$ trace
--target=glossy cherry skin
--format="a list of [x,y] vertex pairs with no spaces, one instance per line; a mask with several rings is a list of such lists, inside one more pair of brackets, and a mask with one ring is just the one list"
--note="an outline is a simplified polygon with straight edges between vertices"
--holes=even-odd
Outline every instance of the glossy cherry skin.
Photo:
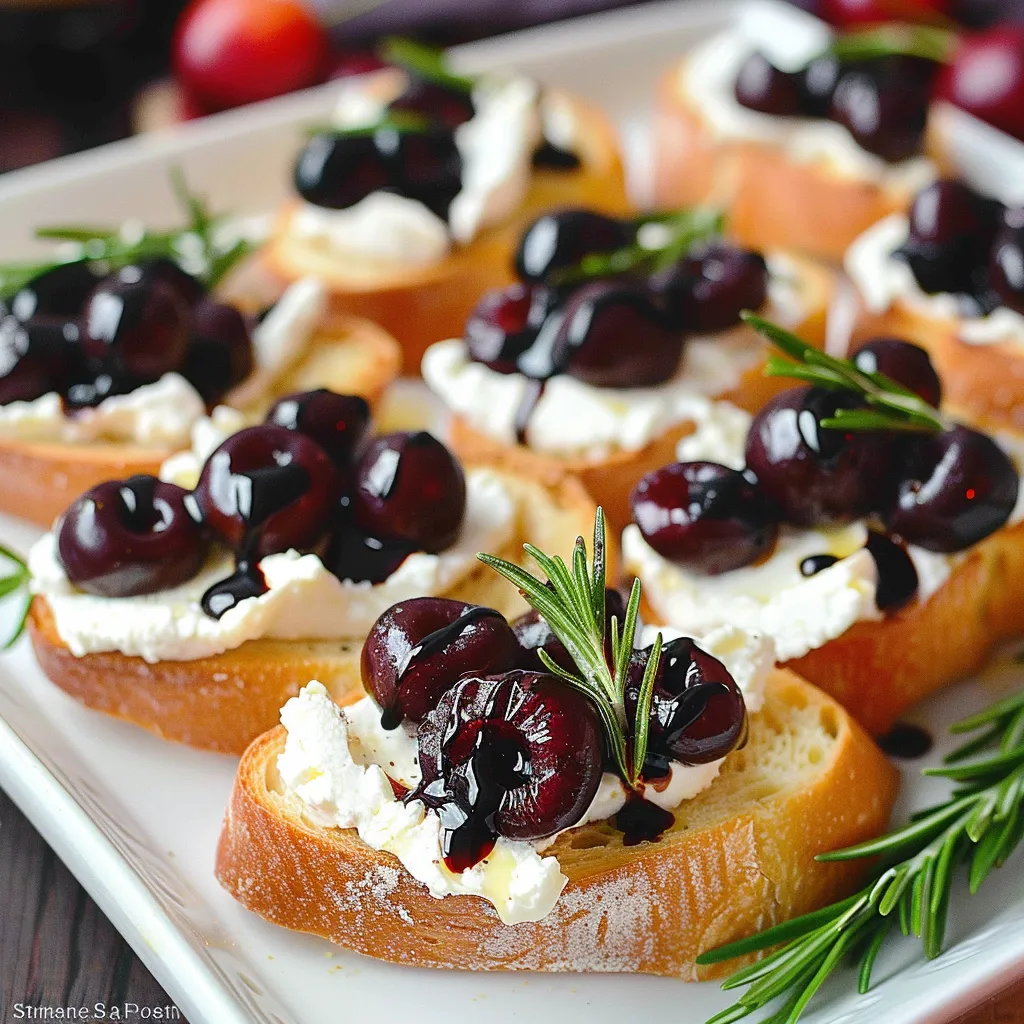
[[1000,303],[1019,313],[1024,314],[1024,208],[1018,207],[1005,211],[1000,228],[993,244],[989,268],[989,281]]
[[850,394],[803,387],[795,388],[776,396],[756,415],[748,435],[746,450],[747,468],[754,473],[766,498],[780,508],[783,519],[796,525],[813,526],[850,521],[884,505],[896,448],[891,435],[871,432],[848,432],[820,427],[820,420],[831,418],[838,408],[860,408],[860,401]]
[[932,21],[939,15],[949,14],[950,0],[821,0],[818,9],[819,16],[835,25],[843,28],[873,24],[895,20],[912,21]]
[[908,542],[933,551],[954,552],[970,547],[1006,524],[1016,504],[1019,482],[1013,462],[992,438],[961,424],[939,434],[917,437],[907,448],[894,504],[885,517],[887,528]]
[[784,72],[777,68],[761,52],[755,52],[742,65],[737,76],[735,87],[735,97],[742,106],[764,113],[779,116],[794,116],[803,113],[802,76],[798,73]]
[[772,550],[778,532],[778,511],[767,501],[757,485],[740,472],[711,462],[673,463],[649,474],[638,482],[630,497],[633,518],[648,544],[665,558],[692,571],[714,575],[749,565]]
[[836,57],[830,54],[825,54],[810,61],[801,72],[800,81],[802,114],[809,117],[828,118],[832,108],[832,98],[842,70],[842,65]]
[[358,528],[383,540],[402,542],[429,553],[441,551],[453,544],[461,529],[466,505],[466,484],[461,466],[448,449],[429,433],[418,431],[386,434],[375,438],[359,461],[353,498],[353,520]]
[[181,368],[187,352],[190,322],[190,310],[177,290],[159,276],[148,277],[140,267],[128,266],[99,283],[85,304],[82,320],[82,349],[84,356],[95,364],[109,369],[116,375],[125,375],[141,382],[154,381],[166,373]]
[[475,112],[471,95],[416,77],[412,77],[402,94],[389,104],[389,110],[413,113],[423,115],[451,129],[471,119]]
[[586,255],[610,252],[629,244],[633,237],[632,228],[623,222],[590,210],[569,208],[546,213],[533,222],[523,234],[515,259],[515,271],[522,281],[537,283],[560,284],[559,273],[577,266]]
[[69,319],[77,317],[84,303],[102,277],[92,263],[81,261],[58,266],[34,278],[15,293],[9,304],[11,313],[21,321],[28,321],[36,317],[51,317]]
[[208,547],[202,527],[188,514],[185,502],[186,490],[148,476],[135,476],[122,481],[111,481],[94,486],[67,509],[57,527],[58,556],[70,581],[83,591],[105,597],[128,597],[160,591],[186,582],[200,570]]
[[338,473],[325,451],[302,434],[278,426],[267,424],[244,429],[227,438],[210,456],[203,469],[193,498],[205,524],[235,551],[249,559],[289,550],[309,551],[320,543],[332,522],[338,497]]
[[512,629],[501,614],[491,609],[443,598],[420,597],[398,603],[383,613],[368,633],[361,655],[361,676],[364,687],[385,714],[385,725],[391,729],[403,720],[419,722],[435,707],[443,694],[466,672],[502,672],[517,665],[518,646]]
[[325,389],[293,394],[279,399],[268,412],[266,421],[303,434],[318,444],[332,459],[339,468],[349,468],[363,451],[368,441],[371,418],[369,403],[361,396],[341,395]]
[[672,378],[677,372],[683,346],[683,335],[655,303],[650,291],[637,283],[612,279],[595,281],[578,287],[545,323],[533,346],[519,358],[519,371],[537,379],[545,379],[558,373],[567,373],[593,386],[627,388],[655,386]]
[[1024,139],[1024,24],[1003,24],[973,35],[966,35],[961,40],[952,62],[946,66],[937,83],[937,94],[954,105],[1018,139]]
[[930,405],[937,408],[941,403],[942,393],[941,382],[926,350],[912,343],[894,338],[875,338],[864,344],[853,356],[853,361],[857,368],[866,373],[880,373],[915,393]]
[[[697,646],[693,639],[682,637],[664,644],[655,679],[644,773],[647,780],[667,775],[670,760],[687,765],[706,764],[720,759],[743,744],[747,734],[747,713],[742,693],[723,664]],[[635,721],[638,696],[651,648],[633,652],[628,672],[625,698],[627,719]]]
[[495,289],[484,293],[467,320],[464,335],[470,357],[498,372],[507,374],[517,372],[517,360],[531,345],[552,304],[552,293],[543,287],[514,283],[502,289]]
[[909,233],[907,242],[897,254],[909,264],[920,287],[927,293],[951,292],[973,295],[982,291],[989,250],[998,227],[1001,210],[1000,204],[982,197],[960,182],[944,179],[932,183],[917,194],[909,212]]
[[674,322],[689,332],[707,334],[723,331],[740,323],[740,313],[744,310],[759,310],[767,300],[769,279],[766,262],[760,253],[742,249],[724,242],[715,242],[701,248],[656,277],[652,284],[662,296]]
[[201,297],[193,308],[192,331],[182,373],[196,388],[208,406],[216,404],[228,391],[248,378],[254,369],[255,362],[251,336],[244,317],[235,307],[214,300],[208,297]]
[[78,329],[76,323],[55,319],[39,318],[22,323],[13,314],[0,318],[0,405],[15,401],[31,401],[47,393],[63,391],[69,382],[69,370],[77,347]]
[[596,794],[603,770],[603,738],[598,716],[587,699],[552,675],[515,670],[501,675],[467,676],[450,689],[421,724],[418,736],[419,758],[423,779],[414,796],[437,809],[441,819],[446,861],[454,871],[466,868],[485,856],[498,836],[525,842],[544,838],[578,822]]

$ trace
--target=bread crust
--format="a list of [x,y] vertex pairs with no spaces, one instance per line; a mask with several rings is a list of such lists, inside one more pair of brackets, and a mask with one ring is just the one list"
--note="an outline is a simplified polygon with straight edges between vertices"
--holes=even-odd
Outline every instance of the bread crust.
[[[75,498],[98,483],[137,474],[157,474],[163,461],[173,453],[173,449],[111,442],[80,444],[29,441],[0,436],[0,510],[48,528]],[[373,406],[400,370],[401,353],[394,338],[375,324],[353,317],[334,316],[312,339],[305,356],[267,390],[255,397],[253,410],[262,410],[277,396],[316,386],[326,386],[346,393],[363,395]]]
[[[634,485],[645,474],[676,460],[675,451],[679,440],[693,431],[693,422],[677,424],[638,451],[617,451],[597,459],[581,455],[568,457],[537,452],[524,445],[510,445],[494,439],[471,426],[462,416],[451,417],[448,441],[463,460],[493,465],[551,483],[569,476],[580,480],[597,504],[602,505],[612,525],[620,532],[631,520],[629,496]],[[815,347],[824,348],[827,316],[834,283],[832,272],[805,259],[789,257],[795,267],[806,314],[792,330]],[[737,386],[715,397],[732,402],[753,414],[774,396],[793,385],[787,378],[764,376],[763,364],[759,363],[744,372]],[[756,337],[752,328],[742,324],[731,331]],[[765,316],[777,319],[770,307]],[[766,355],[769,345],[762,343]]]
[[796,163],[777,147],[745,140],[718,140],[702,115],[680,88],[680,66],[662,76],[656,95],[654,120],[655,200],[658,205],[672,207],[707,202],[727,209],[729,230],[741,243],[758,249],[781,248],[804,252],[838,264],[850,244],[867,228],[891,213],[905,211],[913,198],[909,188],[840,175],[820,163]]
[[378,322],[398,338],[404,350],[406,372],[417,374],[423,353],[433,342],[461,335],[467,317],[484,291],[514,282],[512,260],[523,229],[542,213],[557,207],[585,206],[617,215],[631,212],[615,130],[599,110],[573,97],[572,103],[581,124],[582,167],[576,171],[535,170],[524,203],[508,221],[483,231],[475,240],[438,263],[422,268],[380,263],[375,267],[366,259],[343,261],[335,254],[293,236],[288,227],[298,203],[286,205],[262,254],[263,263],[282,288],[300,277],[311,275],[323,281],[332,292],[335,309]]
[[[620,835],[605,823],[590,824],[561,837],[550,850],[570,881],[551,914],[539,922],[505,926],[482,898],[461,896],[436,900],[389,855],[370,850],[352,830],[324,829],[306,823],[295,800],[275,789],[276,759],[286,736],[281,726],[255,740],[240,764],[217,852],[216,873],[222,885],[249,909],[284,927],[317,934],[356,952],[410,966],[480,970],[640,972],[690,979],[723,975],[737,964],[698,969],[693,960],[701,952],[812,909],[846,894],[857,882],[864,863],[817,864],[815,854],[865,839],[885,827],[895,794],[897,774],[868,738],[832,700],[789,672],[776,671],[768,683],[766,711],[753,720],[750,746],[731,757],[713,787],[677,810],[677,824],[660,842],[623,847]],[[764,737],[797,706],[833,739],[818,747],[819,764],[805,765],[798,781],[771,778],[746,764],[763,746]],[[758,777],[729,800],[728,795],[744,772]]]
[[[276,725],[281,705],[313,678],[321,681],[339,704],[349,703],[363,696],[359,664],[362,639],[308,642],[256,639],[219,655],[188,661],[162,661],[154,664],[119,652],[99,652],[76,657],[58,635],[51,608],[44,597],[34,598],[27,627],[39,665],[50,680],[86,706],[140,726],[161,737],[197,748],[240,754],[254,737]],[[570,557],[576,537],[593,530],[594,504],[576,481],[564,480],[549,489],[534,480],[505,475],[506,482],[515,495],[520,509],[518,537],[499,555],[523,564],[522,541],[529,539],[544,550]],[[493,571],[482,565],[444,596],[487,605],[513,617],[527,609],[521,597]],[[614,578],[617,561],[614,550],[610,577]]]

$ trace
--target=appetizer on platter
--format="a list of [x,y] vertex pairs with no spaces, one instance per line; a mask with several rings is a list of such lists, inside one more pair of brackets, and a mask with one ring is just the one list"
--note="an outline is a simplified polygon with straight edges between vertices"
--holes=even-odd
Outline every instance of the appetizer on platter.
[[1024,544],[1017,465],[995,439],[938,413],[940,381],[922,348],[887,338],[865,345],[852,362],[827,357],[767,323],[760,326],[803,366],[779,362],[772,369],[807,382],[776,397],[724,446],[721,432],[682,440],[678,461],[654,472],[639,483],[631,498],[635,522],[623,534],[624,567],[642,578],[650,621],[703,632],[724,623],[764,632],[775,640],[779,660],[838,699],[872,734],[885,733],[901,713],[929,693],[980,667],[995,642],[1024,633],[1024,609],[1015,583],[1024,571]]
[[555,210],[537,219],[521,237],[515,260],[518,283],[484,294],[466,322],[463,337],[439,342],[427,351],[421,368],[425,381],[452,415],[449,437],[461,457],[503,466],[549,482],[575,475],[619,528],[628,520],[628,491],[644,473],[670,460],[677,441],[710,416],[714,398],[728,398],[750,411],[759,408],[781,385],[762,374],[767,344],[739,319],[743,308],[759,309],[779,319],[814,345],[822,346],[833,280],[829,272],[803,259],[742,249],[720,238],[720,217],[702,208],[620,221],[588,209]]
[[426,346],[459,330],[482,291],[511,281],[511,259],[522,227],[548,208],[578,203],[619,214],[629,209],[614,131],[601,114],[580,101],[521,76],[466,77],[450,71],[438,54],[404,43],[391,49],[400,66],[347,81],[341,88],[334,123],[315,131],[299,155],[295,169],[296,198],[283,208],[263,256],[265,266],[283,283],[313,274],[328,286],[337,310],[372,319],[402,339],[408,369],[415,372]]
[[314,681],[281,710],[282,725],[256,740],[241,760],[217,853],[216,876],[239,901],[272,922],[326,937],[349,949],[406,965],[477,970],[636,971],[693,979],[700,952],[848,893],[860,873],[857,865],[817,863],[816,853],[875,835],[887,822],[895,790],[895,771],[840,706],[790,672],[774,670],[771,641],[729,626],[695,640],[671,631],[634,648],[641,588],[635,584],[628,606],[605,588],[602,517],[598,517],[592,566],[580,539],[570,568],[529,546],[548,583],[498,559],[480,556],[519,587],[535,607],[527,629],[484,607],[442,617],[434,599],[404,602],[384,613],[367,639],[362,666],[368,697],[341,710]]
[[574,481],[552,489],[506,471],[462,466],[441,443],[423,430],[373,435],[366,400],[323,390],[282,397],[260,425],[246,426],[240,415],[224,409],[197,425],[195,451],[168,459],[160,479],[145,474],[99,484],[81,496],[34,546],[28,559],[34,596],[28,626],[42,670],[57,684],[85,704],[191,746],[240,753],[249,741],[275,723],[280,705],[315,676],[340,704],[362,696],[358,665],[363,638],[384,609],[406,598],[431,593],[453,607],[485,602],[513,615],[523,604],[477,563],[476,552],[488,548],[512,555],[529,535],[565,553],[592,517],[594,505]]

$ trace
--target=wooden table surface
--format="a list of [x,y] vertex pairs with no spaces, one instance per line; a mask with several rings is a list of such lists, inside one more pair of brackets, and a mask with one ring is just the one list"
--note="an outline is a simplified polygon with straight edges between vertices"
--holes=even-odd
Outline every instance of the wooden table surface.
[[[0,1024],[28,1018],[24,1009],[18,1016],[18,1003],[25,1007],[109,1006],[161,1009],[167,1013],[174,1005],[142,963],[33,827],[0,790]],[[958,1019],[954,1024],[1019,1024],[1024,1021],[1024,984],[1020,984]],[[142,1020],[142,1016],[126,1016],[124,1024]],[[183,1014],[175,1019],[185,1022]]]

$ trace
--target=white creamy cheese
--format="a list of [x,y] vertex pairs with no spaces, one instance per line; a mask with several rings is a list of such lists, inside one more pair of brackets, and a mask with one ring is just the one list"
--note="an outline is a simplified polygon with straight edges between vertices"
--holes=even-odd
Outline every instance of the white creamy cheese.
[[301,555],[292,551],[267,556],[259,563],[269,588],[265,594],[244,600],[216,620],[205,614],[199,602],[206,589],[232,572],[232,562],[225,556],[216,557],[193,579],[173,589],[138,597],[106,598],[84,593],[70,583],[59,560],[54,535],[48,532],[33,547],[29,556],[33,592],[44,595],[52,609],[58,634],[75,655],[114,650],[150,661],[189,660],[215,655],[257,638],[292,640],[342,640],[362,637],[387,608],[400,601],[427,594],[444,594],[477,568],[477,551],[496,551],[508,545],[515,535],[517,516],[515,503],[498,474],[481,468],[467,473],[467,506],[462,530],[456,542],[441,554],[411,553],[388,579],[381,583],[341,581],[326,569],[316,555]]
[[124,395],[111,396],[92,408],[85,408],[66,415],[59,394],[50,393],[31,401],[9,403],[0,407],[0,434],[28,441],[58,441],[71,444],[102,441],[130,443],[154,448],[177,447],[187,443],[192,423],[204,414],[205,406],[197,391],[180,374],[168,373],[153,384],[143,385]]
[[975,345],[1007,343],[1024,346],[1024,316],[1006,307],[1000,307],[985,316],[963,317],[956,297],[950,293],[926,294],[919,286],[908,264],[892,255],[908,240],[909,222],[905,214],[892,214],[871,227],[855,240],[844,257],[844,268],[856,286],[870,312],[883,313],[899,300],[929,318],[959,320],[958,337],[965,343]]
[[[306,817],[324,827],[354,828],[368,846],[394,854],[413,877],[426,886],[432,896],[477,895],[489,901],[505,924],[540,920],[551,911],[567,881],[555,856],[541,856],[558,836],[532,843],[498,838],[493,851],[476,866],[456,874],[443,864],[439,817],[417,800],[405,805],[395,797],[389,777],[412,789],[421,778],[414,727],[405,725],[389,732],[380,727],[380,710],[369,697],[343,710],[337,706],[320,683],[313,681],[287,703],[280,714],[288,739],[276,766],[285,790],[300,800]],[[697,641],[702,648],[722,660],[735,679],[752,714],[762,706],[764,685],[775,661],[771,641],[726,626]],[[686,766],[672,761],[669,779],[645,791],[646,798],[670,811],[707,788],[719,774],[722,760],[707,765]],[[625,803],[626,793],[618,777],[605,772],[591,806],[574,828],[613,817]],[[665,632],[667,640],[678,634]]]
[[755,14],[747,11],[737,27],[718,34],[691,51],[680,72],[679,87],[718,139],[757,142],[780,147],[794,162],[823,164],[836,174],[915,190],[935,178],[935,169],[925,157],[917,157],[892,165],[859,146],[845,127],[829,120],[769,115],[743,107],[735,98],[735,84],[742,65],[758,49],[784,69],[795,70],[825,49],[831,36],[823,23],[794,8],[770,11],[758,5]]

